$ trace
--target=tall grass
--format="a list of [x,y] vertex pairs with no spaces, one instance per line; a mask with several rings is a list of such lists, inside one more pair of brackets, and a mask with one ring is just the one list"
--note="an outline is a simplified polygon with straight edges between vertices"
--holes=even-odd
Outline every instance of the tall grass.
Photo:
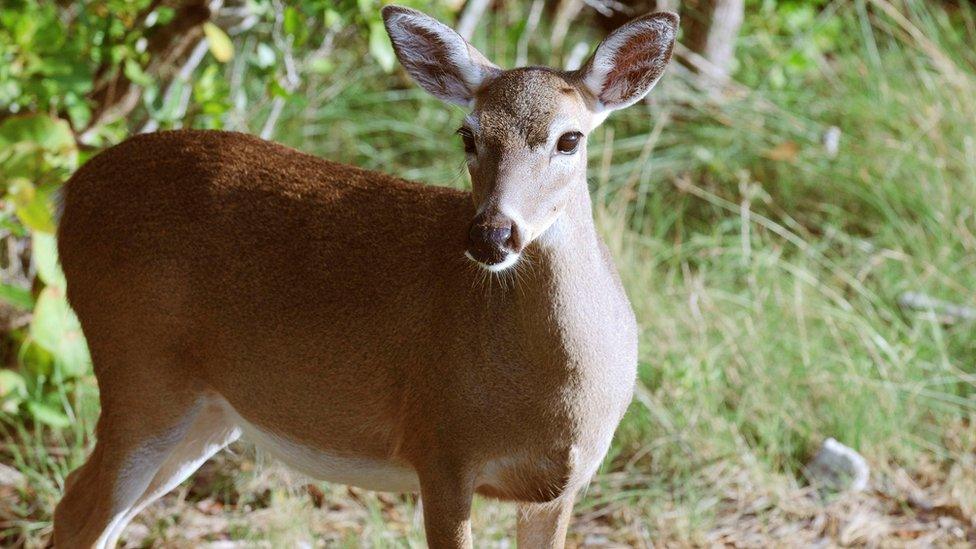
[[[858,449],[880,468],[957,460],[961,448],[949,439],[949,426],[970,420],[975,407],[976,333],[973,324],[900,308],[899,295],[918,291],[961,304],[976,304],[976,144],[972,133],[976,114],[976,60],[973,10],[966,4],[945,8],[927,2],[831,2],[804,32],[768,37],[745,36],[740,51],[741,79],[721,99],[699,89],[686,71],[672,70],[647,103],[615,115],[589,139],[590,174],[602,232],[611,245],[641,325],[640,385],[606,468],[648,475],[639,490],[678,499],[702,494],[682,491],[706,466],[728,461],[780,482],[803,483],[802,467],[823,439],[831,436]],[[295,114],[288,136],[306,149],[437,184],[466,185],[461,154],[450,134],[462,116],[410,88],[387,92],[368,69],[325,98],[310,97],[314,110]],[[788,72],[784,83],[769,77],[781,61],[817,39],[817,25],[837,25],[835,42],[817,52],[807,70]],[[514,56],[498,36],[476,36],[476,43],[503,64]],[[833,156],[821,142],[832,125],[840,130],[840,149]],[[520,13],[502,13],[493,26],[518,20]],[[769,14],[758,13],[746,25],[755,30]]]

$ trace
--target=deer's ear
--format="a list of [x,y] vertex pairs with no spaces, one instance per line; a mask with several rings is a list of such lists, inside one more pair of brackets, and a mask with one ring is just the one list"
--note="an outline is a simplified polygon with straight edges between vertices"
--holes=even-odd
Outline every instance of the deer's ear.
[[671,57],[679,22],[678,15],[668,12],[658,12],[632,20],[610,34],[597,48],[593,55],[577,73],[581,82],[594,99],[593,108],[597,113],[626,107],[643,98],[657,83]]
[[399,61],[418,84],[434,96],[445,101],[463,106],[470,106],[476,92],[487,79],[501,71],[452,29],[421,12],[400,6],[388,5],[382,11],[384,22]]

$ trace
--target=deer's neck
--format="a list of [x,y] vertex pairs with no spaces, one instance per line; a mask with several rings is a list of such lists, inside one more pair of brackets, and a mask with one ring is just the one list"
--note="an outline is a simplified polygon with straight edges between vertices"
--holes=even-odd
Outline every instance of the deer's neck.
[[565,292],[573,296],[590,284],[603,284],[616,277],[616,270],[603,251],[603,244],[596,231],[592,211],[592,204],[584,182],[570,199],[564,212],[543,235],[538,238],[537,255],[532,260],[539,263],[542,271],[538,282],[557,294]]
[[626,367],[636,360],[636,331],[633,313],[611,259],[595,229],[590,198],[584,181],[580,181],[565,211],[547,232],[538,239],[531,258],[531,274],[525,278],[516,306],[522,338],[528,336],[525,350],[535,354],[538,361],[583,368],[591,366],[606,367],[610,362]]

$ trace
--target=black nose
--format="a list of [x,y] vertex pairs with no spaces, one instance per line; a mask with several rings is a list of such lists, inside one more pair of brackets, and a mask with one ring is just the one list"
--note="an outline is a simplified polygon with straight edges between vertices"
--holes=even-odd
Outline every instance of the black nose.
[[469,237],[472,242],[477,242],[502,248],[506,247],[511,237],[512,233],[511,224],[504,226],[495,226],[473,225],[469,234]]
[[475,260],[490,265],[503,262],[509,254],[516,251],[513,237],[514,225],[512,221],[506,217],[498,215],[492,216],[480,215],[473,222],[468,233],[468,252]]

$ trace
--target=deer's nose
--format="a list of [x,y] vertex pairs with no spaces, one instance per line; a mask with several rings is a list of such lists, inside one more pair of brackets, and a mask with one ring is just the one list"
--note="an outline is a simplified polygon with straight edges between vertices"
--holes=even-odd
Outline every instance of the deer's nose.
[[512,235],[512,230],[511,225],[505,226],[495,226],[473,225],[469,236],[472,242],[479,242],[488,245],[493,245],[500,248],[506,247]]
[[515,232],[514,224],[511,219],[498,215],[492,216],[480,215],[473,220],[468,236],[468,252],[475,260],[488,265],[492,265],[503,262],[509,254],[517,252],[513,236]]

